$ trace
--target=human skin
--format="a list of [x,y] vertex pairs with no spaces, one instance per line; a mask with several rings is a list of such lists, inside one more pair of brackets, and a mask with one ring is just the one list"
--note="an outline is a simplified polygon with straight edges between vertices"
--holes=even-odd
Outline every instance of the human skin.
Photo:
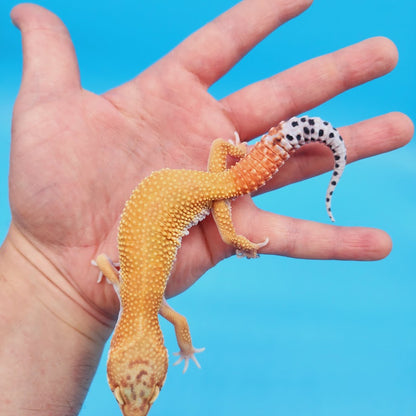
[[[95,95],[81,87],[78,66],[72,43],[64,25],[56,16],[39,6],[24,4],[14,8],[10,16],[22,34],[24,66],[21,88],[14,108],[10,170],[10,202],[12,218],[9,232],[0,250],[0,390],[2,394],[0,413],[6,415],[76,415],[81,407],[105,343],[114,325],[120,305],[111,285],[96,284],[97,272],[89,263],[102,251],[117,259],[116,237],[119,216],[125,201],[138,182],[153,171],[165,167],[205,170],[211,142],[217,137],[232,138],[235,130],[243,140],[250,140],[279,122],[316,106],[347,89],[388,73],[397,63],[397,48],[386,38],[373,38],[301,64],[266,80],[247,86],[217,102],[206,90],[271,31],[309,6],[311,0],[245,0],[191,36],[169,54],[132,80],[102,95]],[[266,234],[271,241],[260,252],[303,258],[330,259],[375,260],[385,257],[391,250],[391,238],[381,230],[359,227],[342,227],[284,217],[257,209],[249,197],[242,197],[233,204],[233,216],[237,231],[253,241],[262,241]],[[212,220],[208,218],[190,230],[190,235],[184,239],[167,290],[167,296],[178,294],[194,283],[207,270],[234,252],[223,243]],[[409,119],[401,113],[391,113],[339,129],[347,145],[349,162],[392,150],[405,144],[412,138],[413,126]],[[298,152],[261,192],[269,191],[332,169],[332,155],[319,146],[309,145]]]

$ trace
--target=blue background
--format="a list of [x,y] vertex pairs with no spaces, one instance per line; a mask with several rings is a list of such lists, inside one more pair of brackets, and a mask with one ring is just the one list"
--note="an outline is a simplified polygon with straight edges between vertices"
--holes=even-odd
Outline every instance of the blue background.
[[[416,415],[416,275],[415,270],[416,144],[412,143],[405,148],[348,166],[334,199],[334,210],[339,224],[374,226],[388,231],[394,240],[393,253],[383,261],[369,263],[359,262],[311,261],[268,256],[252,261],[231,258],[215,267],[187,292],[170,301],[173,306],[188,317],[196,346],[206,346],[206,351],[198,357],[203,367],[201,371],[192,366],[184,377],[179,368],[170,367],[166,384],[152,410],[151,415],[231,415],[271,414],[288,415]],[[316,0],[309,10],[268,37],[211,90],[219,98],[256,80],[270,76],[297,63],[375,35],[389,36],[401,51],[399,64],[392,74],[343,94],[310,112],[330,120],[336,125],[344,125],[394,110],[403,111],[416,121],[416,24],[416,3],[412,0],[351,0],[340,2]],[[77,51],[84,88],[100,93],[133,77],[171,49],[193,31],[233,5],[236,1],[212,0],[206,2],[161,0],[157,2],[127,1],[46,0],[38,2],[59,15],[69,28]],[[9,20],[9,11],[16,1],[2,0],[0,6],[0,238],[4,238],[10,219],[7,197],[8,157],[12,108],[19,86],[21,71],[20,35]],[[329,180],[326,174],[255,199],[262,208],[287,215],[327,222],[322,196]],[[106,384],[105,363],[103,359],[80,415],[118,415],[118,408]],[[172,328],[162,322],[168,349],[172,352],[177,350]],[[299,200],[309,201],[307,209]]]

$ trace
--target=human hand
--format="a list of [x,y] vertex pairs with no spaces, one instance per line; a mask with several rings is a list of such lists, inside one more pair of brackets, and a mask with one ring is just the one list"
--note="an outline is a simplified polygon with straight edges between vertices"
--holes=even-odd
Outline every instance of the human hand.
[[[22,32],[24,61],[22,86],[15,106],[10,174],[10,197],[13,220],[9,239],[18,234],[31,248],[27,259],[35,265],[39,257],[46,258],[53,267],[54,273],[43,271],[45,277],[59,285],[64,281],[68,297],[77,305],[82,298],[94,316],[116,316],[118,301],[111,286],[96,283],[97,271],[89,263],[99,253],[104,252],[117,259],[116,240],[118,221],[124,202],[138,182],[153,171],[165,167],[205,170],[211,141],[217,137],[231,137],[236,129],[243,140],[249,140],[281,121],[318,105],[345,90],[387,73],[396,65],[397,53],[394,44],[383,38],[374,38],[322,57],[306,62],[264,81],[257,82],[217,102],[206,90],[220,78],[246,53],[277,26],[301,12],[310,4],[310,0],[276,1],[272,14],[270,2],[245,0],[190,37],[169,54],[133,80],[100,96],[81,88],[77,62],[70,37],[62,22],[50,12],[33,5],[19,5],[12,11],[12,19]],[[271,241],[261,252],[295,257],[374,260],[388,255],[391,243],[389,237],[380,230],[336,226],[292,219],[261,211],[255,207],[250,198],[239,198],[233,210],[237,230],[253,241],[262,241],[267,234]],[[233,252],[222,242],[211,218],[190,229],[190,234],[183,242],[168,288],[168,296],[184,290],[215,264]],[[393,113],[340,129],[347,145],[349,162],[394,149],[406,143],[412,135],[412,125],[405,115]],[[332,157],[321,147],[310,145],[299,151],[262,191],[269,190],[318,174],[332,168]]]

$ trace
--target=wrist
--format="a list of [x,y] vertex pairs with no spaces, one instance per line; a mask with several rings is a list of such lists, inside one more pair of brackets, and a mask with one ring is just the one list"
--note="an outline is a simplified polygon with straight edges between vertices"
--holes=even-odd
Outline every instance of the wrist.
[[0,414],[36,414],[35,409],[39,414],[58,415],[76,415],[81,405],[95,371],[106,339],[110,333],[111,322],[100,322],[82,298],[76,295],[75,290],[45,257],[41,255],[13,225],[0,251],[0,365],[1,370],[0,390],[7,399],[0,402]]

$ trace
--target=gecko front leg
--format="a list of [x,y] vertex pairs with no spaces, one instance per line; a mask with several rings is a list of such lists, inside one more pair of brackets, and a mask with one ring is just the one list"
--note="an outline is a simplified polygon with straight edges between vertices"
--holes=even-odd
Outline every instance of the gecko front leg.
[[164,297],[158,313],[174,325],[177,340],[180,351],[173,354],[181,357],[173,364],[176,365],[184,360],[185,362],[183,373],[185,373],[188,367],[191,358],[199,369],[200,365],[195,357],[194,353],[199,353],[205,350],[205,348],[196,348],[192,345],[192,341],[188,323],[185,317],[177,312],[169,306],[165,298]]
[[98,281],[99,284],[103,275],[107,280],[107,281],[113,285],[117,293],[119,292],[120,281],[120,277],[119,272],[112,261],[111,261],[107,255],[103,254],[99,254],[96,259],[91,263],[95,266],[100,270],[100,275]]

